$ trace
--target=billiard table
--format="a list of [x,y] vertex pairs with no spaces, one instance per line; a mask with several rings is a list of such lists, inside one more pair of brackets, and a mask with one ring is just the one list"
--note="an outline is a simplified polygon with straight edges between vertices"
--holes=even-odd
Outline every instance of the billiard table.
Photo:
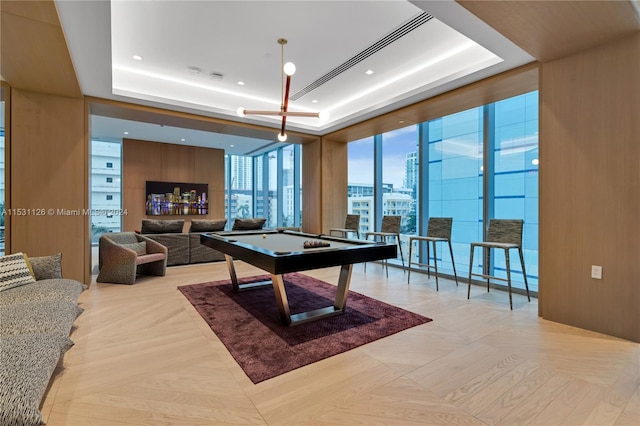
[[[255,231],[235,231],[201,234],[200,240],[201,244],[224,253],[234,291],[248,290],[266,285],[273,285],[275,295],[281,321],[286,325],[293,326],[320,319],[343,314],[345,310],[353,264],[397,257],[397,245],[392,244],[361,240],[352,240],[324,235],[312,234],[292,231],[259,230]],[[334,266],[341,266],[335,298],[333,305],[307,312],[291,314],[282,275],[288,273],[323,268]],[[246,284],[239,284],[233,262],[234,258],[255,266],[271,274],[271,281]],[[305,248],[305,243],[317,244],[329,245]]]

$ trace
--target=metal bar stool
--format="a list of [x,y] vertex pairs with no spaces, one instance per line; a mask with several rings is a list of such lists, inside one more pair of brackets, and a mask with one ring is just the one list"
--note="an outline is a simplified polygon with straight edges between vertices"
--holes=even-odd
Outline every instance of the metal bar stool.
[[[388,238],[392,237],[395,238],[398,248],[400,252],[403,269],[404,272],[405,266],[403,254],[401,246],[400,236],[401,216],[392,216],[386,215],[382,217],[381,231],[377,232],[372,231],[365,233],[365,240],[370,236],[374,236],[374,240],[378,239],[386,244]],[[385,258],[384,263],[386,267],[386,274],[388,278],[388,260]],[[365,271],[366,269],[366,262],[365,264]]]
[[339,233],[342,238],[347,238],[349,233],[355,233],[357,238],[360,238],[359,232],[360,222],[360,214],[347,214],[344,228],[333,228],[329,230],[329,235],[331,235],[335,232]]
[[[435,272],[436,286],[438,292],[438,276],[437,261],[436,242],[447,242],[449,247],[456,284],[458,287],[458,281],[451,241],[452,218],[436,218],[434,217],[429,219],[428,225],[427,236],[411,236],[409,242],[409,248],[408,273],[407,282],[410,283],[410,276],[412,260],[412,254],[413,242],[416,241],[418,245],[423,242],[427,242],[427,263],[412,262],[416,265],[426,267],[428,278],[430,278],[430,272],[433,267]],[[434,256],[434,265],[430,264],[429,242],[432,244]]]
[[[487,241],[471,243],[470,252],[469,277],[468,290],[468,300],[470,297],[470,292],[472,276],[479,276],[487,279],[487,293],[489,289],[490,278],[497,280],[506,281],[508,285],[510,308],[512,311],[512,298],[511,277],[509,253],[510,249],[517,249],[519,253],[527,296],[530,302],[530,298],[522,248],[522,244],[523,220],[501,219],[490,219],[487,240]],[[491,261],[490,248],[503,249],[505,254],[507,279],[485,274],[480,274],[472,273],[472,269],[475,247],[481,247],[489,249],[487,257],[486,267],[486,271],[490,270]]]

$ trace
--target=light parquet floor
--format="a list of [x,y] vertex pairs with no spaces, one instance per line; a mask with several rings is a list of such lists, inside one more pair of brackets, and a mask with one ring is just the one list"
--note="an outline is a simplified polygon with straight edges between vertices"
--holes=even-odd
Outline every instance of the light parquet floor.
[[[433,321],[255,385],[247,378],[223,345],[178,290],[176,286],[229,278],[225,263],[170,267],[165,277],[140,277],[136,285],[93,284],[79,299],[85,311],[78,319],[72,335],[75,345],[66,353],[43,402],[43,413],[49,426],[182,425],[432,425],[640,425],[640,348],[639,344],[539,319],[536,298],[529,303],[524,296],[514,295],[514,310],[510,312],[507,293],[474,286],[470,302],[466,297],[466,286],[442,279],[437,293],[434,279],[414,272],[409,286],[402,270],[391,268],[387,279],[379,265],[355,265],[350,289],[430,317]],[[338,267],[307,272],[312,276],[336,283]],[[237,269],[239,276],[255,275],[263,272],[238,262]]]

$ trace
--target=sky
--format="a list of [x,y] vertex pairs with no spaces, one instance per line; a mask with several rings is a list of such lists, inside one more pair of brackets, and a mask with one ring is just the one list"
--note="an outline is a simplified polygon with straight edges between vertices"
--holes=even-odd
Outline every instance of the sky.
[[[382,137],[383,163],[383,183],[391,183],[396,189],[404,186],[406,166],[406,154],[417,151],[417,126],[412,125],[407,127],[385,133]],[[348,182],[354,184],[373,183],[373,136],[359,141],[348,143]]]

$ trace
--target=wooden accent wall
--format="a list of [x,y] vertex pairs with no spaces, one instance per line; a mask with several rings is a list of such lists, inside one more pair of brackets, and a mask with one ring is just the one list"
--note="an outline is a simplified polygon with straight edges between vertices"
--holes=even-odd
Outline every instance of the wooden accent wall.
[[347,144],[322,138],[315,142],[303,145],[302,154],[302,184],[303,188],[302,211],[303,231],[317,233],[328,233],[331,228],[343,227],[347,210]]
[[11,118],[10,163],[11,171],[9,192],[10,198],[5,208],[15,211],[10,220],[10,238],[7,253],[23,252],[31,256],[41,256],[62,253],[63,273],[65,277],[88,283],[90,275],[89,266],[89,216],[82,213],[88,206],[88,143],[86,138],[84,104],[82,99],[71,98],[24,91],[13,88],[11,92]]
[[304,232],[317,233],[322,233],[322,218],[323,214],[321,185],[322,179],[322,139],[310,143],[304,144],[302,148],[302,224]]
[[[165,219],[185,219],[185,233],[189,227],[189,223],[192,218],[206,219],[218,219],[225,218],[224,151],[217,149],[153,142],[129,139],[123,139],[123,170],[122,174],[123,202],[123,209],[127,209],[128,213],[123,219],[123,231],[129,231],[140,230],[142,218]],[[146,181],[158,181],[204,183],[208,183],[209,211],[208,216],[147,216],[145,212],[146,190]]]
[[514,1],[494,0],[485,1],[469,0],[455,0],[460,4],[541,62],[545,62],[563,57],[631,34],[640,29],[640,24],[630,1],[575,0],[553,1],[525,0]]
[[[540,314],[547,319],[640,342],[640,54],[640,32],[631,37],[542,65],[540,100],[540,236],[539,242]],[[590,278],[591,265],[601,265],[603,269],[602,280]]]
[[4,1],[0,2],[0,38],[2,46],[0,50],[0,75],[15,88],[49,94],[81,98],[82,94],[76,76],[75,71],[58,16],[54,0],[38,1]]

